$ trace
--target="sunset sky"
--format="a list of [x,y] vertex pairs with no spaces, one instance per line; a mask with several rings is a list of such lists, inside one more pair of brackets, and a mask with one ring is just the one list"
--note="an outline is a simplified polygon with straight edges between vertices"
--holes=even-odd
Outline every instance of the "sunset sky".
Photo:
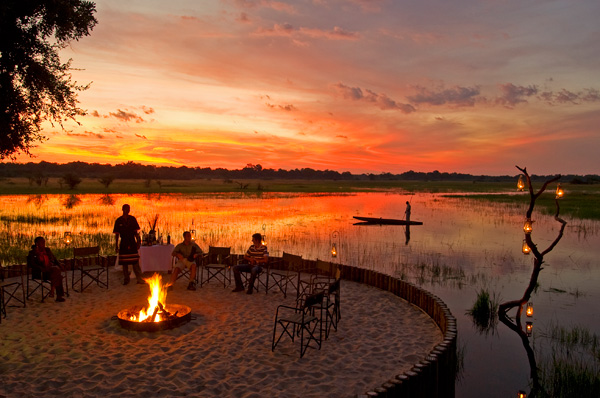
[[250,163],[277,169],[309,168],[368,173],[416,171],[440,171],[498,175],[517,174],[516,164],[536,174],[600,174],[600,2],[596,0],[541,1],[535,0],[344,0],[222,0],[180,1],[144,0],[128,1],[97,0],[97,24],[91,34],[62,51],[63,59],[73,58],[73,79],[80,84],[92,83],[88,90],[79,94],[80,106],[89,112],[65,133],[50,126],[44,132],[50,139],[31,151],[37,158],[17,157],[20,162],[30,161],[119,163],[130,161],[160,165],[241,168]]

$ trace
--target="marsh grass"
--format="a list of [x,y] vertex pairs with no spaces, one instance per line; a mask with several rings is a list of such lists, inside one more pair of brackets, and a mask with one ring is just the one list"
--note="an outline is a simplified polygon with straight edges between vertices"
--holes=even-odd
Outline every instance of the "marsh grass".
[[473,323],[478,331],[485,334],[493,333],[495,332],[498,320],[498,310],[499,300],[496,294],[491,296],[486,288],[481,288],[472,307],[465,313],[472,318]]
[[[600,207],[597,205],[600,201],[600,185],[584,185],[562,184],[566,193],[564,198],[559,201],[561,215],[566,215],[574,218],[596,220],[600,219]],[[524,206],[528,205],[529,196],[525,194],[512,193],[479,193],[464,195],[452,195],[452,197],[460,197],[468,200],[483,201],[499,203],[507,203]],[[536,208],[543,214],[548,215],[552,215],[556,212],[555,201],[555,196],[553,191],[549,190],[542,195],[536,202]]]
[[538,362],[538,372],[543,391],[542,397],[600,397],[600,340],[596,334],[581,326],[574,326],[570,328],[563,327],[552,323],[545,332],[540,334],[541,338],[549,341],[551,348],[550,354],[544,355],[540,353],[542,360]]

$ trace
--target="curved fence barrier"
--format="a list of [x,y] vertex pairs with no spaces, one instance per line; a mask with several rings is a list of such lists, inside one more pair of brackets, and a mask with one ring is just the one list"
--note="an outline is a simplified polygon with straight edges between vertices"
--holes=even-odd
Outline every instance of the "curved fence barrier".
[[[346,265],[340,265],[341,279],[364,284],[388,291],[418,307],[423,311],[436,323],[443,335],[443,341],[435,346],[426,356],[409,370],[401,374],[391,375],[389,380],[382,381],[381,385],[370,390],[356,398],[376,397],[395,398],[455,398],[455,378],[457,366],[456,344],[457,334],[456,320],[447,306],[440,298],[415,285],[380,272]],[[314,268],[317,261],[309,260],[303,260],[308,268]]]
[[[390,379],[382,381],[381,386],[376,386],[356,398],[374,397],[397,398],[455,398],[455,378],[457,366],[456,344],[457,336],[457,326],[456,321],[445,303],[438,297],[415,285],[380,272],[347,265],[338,265],[341,271],[341,279],[364,284],[388,291],[397,296],[420,308],[436,323],[443,335],[443,341],[435,346],[426,356],[409,370],[401,374],[390,375]],[[116,256],[108,256],[103,260],[109,265],[114,265]],[[316,260],[304,260],[305,265],[310,268],[315,268]],[[233,255],[234,259],[242,258],[242,255]]]
[[423,310],[439,327],[444,337],[443,341],[434,347],[428,355],[419,362],[414,365],[412,369],[401,374],[395,375],[378,387],[374,388],[357,398],[371,397],[402,398],[430,397],[435,398],[451,398],[455,396],[455,377],[457,365],[456,347],[457,331],[456,321],[445,303],[438,297],[410,283],[379,272],[340,264],[342,279],[365,284],[390,292]]

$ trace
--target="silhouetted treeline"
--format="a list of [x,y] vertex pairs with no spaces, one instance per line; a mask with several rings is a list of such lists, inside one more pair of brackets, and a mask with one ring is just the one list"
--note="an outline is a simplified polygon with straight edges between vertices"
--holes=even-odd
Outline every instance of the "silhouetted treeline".
[[[455,181],[492,182],[513,181],[516,175],[490,176],[442,172],[437,171],[429,172],[416,172],[411,170],[400,174],[385,173],[375,174],[353,174],[347,171],[341,172],[330,170],[317,170],[306,168],[289,170],[264,168],[259,164],[255,165],[249,164],[240,169],[229,170],[222,168],[181,167],[145,165],[133,162],[129,162],[115,165],[80,162],[61,164],[42,161],[38,163],[0,163],[0,177],[23,177],[27,178],[38,177],[61,177],[69,173],[84,178],[101,178],[109,176],[116,179],[148,179],[171,180],[208,179],[297,179],[320,180],[367,180],[380,181],[403,180],[426,181]],[[564,175],[560,181],[585,184],[600,183],[599,175]],[[532,180],[546,180],[548,176],[532,175]]]

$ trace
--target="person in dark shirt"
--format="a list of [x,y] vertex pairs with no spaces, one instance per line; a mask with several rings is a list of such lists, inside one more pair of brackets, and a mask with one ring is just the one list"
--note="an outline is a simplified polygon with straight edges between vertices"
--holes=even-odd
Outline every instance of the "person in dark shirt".
[[262,236],[260,233],[256,233],[252,235],[253,244],[249,248],[244,256],[244,263],[237,265],[233,267],[234,276],[236,287],[232,292],[238,292],[244,290],[240,272],[250,272],[251,275],[248,286],[247,294],[252,294],[253,290],[253,286],[256,278],[259,273],[262,272],[262,265],[266,264],[268,260],[268,251],[266,246],[262,244]]
[[[127,203],[122,206],[123,215],[116,219],[113,232],[115,235],[115,251],[118,253],[119,263],[123,268],[124,280],[123,284],[126,285],[130,282],[129,265],[132,265],[138,284],[143,284],[145,283],[142,277],[142,273],[139,262],[139,255],[138,251],[141,245],[141,239],[139,233],[140,227],[135,217],[129,215],[130,211],[130,207]],[[119,237],[121,240],[119,246]]]
[[64,302],[64,290],[62,282],[63,277],[62,276],[63,269],[58,261],[49,248],[45,247],[45,239],[40,236],[35,238],[32,248],[27,257],[27,264],[29,268],[31,268],[33,277],[37,279],[50,280],[51,286],[49,296],[53,298],[56,291],[56,302]]

